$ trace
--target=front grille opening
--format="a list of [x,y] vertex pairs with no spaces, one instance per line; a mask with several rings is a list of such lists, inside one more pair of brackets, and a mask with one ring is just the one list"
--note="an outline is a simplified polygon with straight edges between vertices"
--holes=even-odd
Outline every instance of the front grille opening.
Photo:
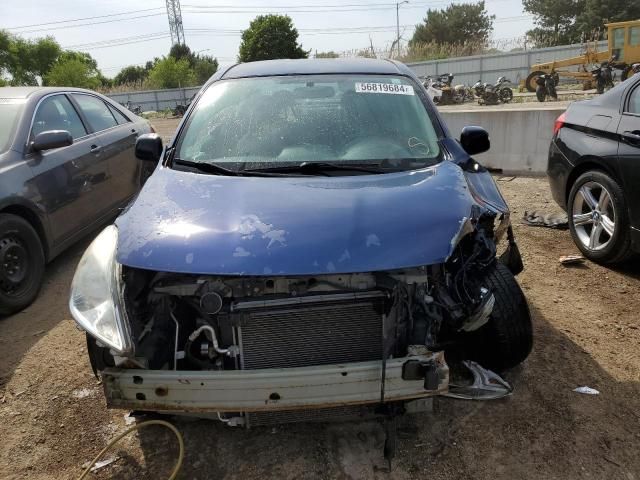
[[238,330],[238,336],[241,342],[242,368],[249,369],[284,368],[377,360],[382,358],[382,300],[370,301],[346,301],[250,310]]

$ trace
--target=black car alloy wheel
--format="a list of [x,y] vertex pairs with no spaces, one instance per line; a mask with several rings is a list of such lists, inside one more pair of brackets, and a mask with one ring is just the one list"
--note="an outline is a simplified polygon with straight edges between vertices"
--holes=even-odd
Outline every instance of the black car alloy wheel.
[[592,171],[584,174],[577,179],[570,192],[568,204],[571,236],[578,247],[589,259],[605,263],[618,262],[628,257],[630,253],[630,240],[625,200],[620,186],[610,177],[602,172]]
[[22,218],[9,214],[0,214],[0,314],[9,314],[22,309],[29,305],[36,297],[41,284],[44,270],[44,255],[40,239],[31,225]]

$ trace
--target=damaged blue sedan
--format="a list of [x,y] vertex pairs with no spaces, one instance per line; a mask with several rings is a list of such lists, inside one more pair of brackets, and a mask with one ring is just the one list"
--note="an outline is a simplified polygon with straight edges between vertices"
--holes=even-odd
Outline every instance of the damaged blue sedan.
[[[137,410],[212,415],[233,426],[382,414],[389,416],[415,409],[422,398],[438,395],[490,398],[509,393],[510,387],[496,373],[522,363],[532,348],[532,325],[526,300],[514,277],[523,268],[509,219],[509,210],[489,173],[472,156],[489,149],[489,134],[479,127],[466,127],[457,140],[449,132],[416,76],[404,65],[390,60],[284,60],[239,64],[217,72],[195,97],[173,139],[165,146],[156,134],[141,135],[135,149],[140,161],[158,163],[137,198],[118,219],[95,239],[80,261],[71,288],[70,309],[78,325],[86,331],[92,368],[102,376],[108,407]],[[448,367],[459,364],[467,374],[455,381]]]

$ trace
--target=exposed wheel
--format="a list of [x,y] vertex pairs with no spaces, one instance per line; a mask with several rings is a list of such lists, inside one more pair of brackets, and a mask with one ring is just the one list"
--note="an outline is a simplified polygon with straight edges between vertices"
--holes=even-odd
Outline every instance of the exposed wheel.
[[625,81],[629,76],[632,70],[632,66],[628,65],[623,70],[621,74],[621,81]]
[[557,100],[557,94],[554,82],[550,82],[548,86],[548,93],[551,98],[555,100]]
[[500,98],[503,103],[507,103],[511,101],[513,97],[513,92],[511,88],[505,87],[500,90]]
[[34,301],[40,288],[43,276],[45,263],[43,248],[36,232],[28,222],[17,216],[9,214],[0,214],[0,315],[7,315],[21,310]]
[[541,75],[544,75],[544,72],[540,71],[534,71],[528,75],[525,81],[525,86],[529,92],[535,92],[537,86],[536,82],[536,78]]
[[477,331],[476,344],[472,348],[474,359],[479,362],[482,366],[499,371],[513,367],[525,360],[531,351],[533,343],[532,324],[529,310],[526,299],[515,278],[506,266],[499,262],[495,262],[489,269],[481,284],[493,293],[495,300],[493,311],[487,324]]
[[536,93],[536,97],[539,102],[544,102],[546,97],[546,91],[545,87],[538,85],[535,91]]
[[603,79],[598,77],[596,85],[596,90],[598,94],[600,94],[604,93],[605,85],[605,83]]
[[573,185],[568,198],[569,224],[570,233],[576,245],[587,258],[600,263],[613,263],[620,262],[626,259],[632,254],[630,232],[626,201],[622,190],[618,183],[606,174],[599,171],[589,171],[580,176]]

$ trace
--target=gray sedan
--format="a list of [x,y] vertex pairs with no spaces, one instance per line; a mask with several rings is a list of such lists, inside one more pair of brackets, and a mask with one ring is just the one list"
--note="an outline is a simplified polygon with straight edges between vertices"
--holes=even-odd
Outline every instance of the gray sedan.
[[143,172],[133,153],[138,135],[154,131],[149,123],[107,98],[92,91],[70,88],[0,87],[0,314],[7,314],[23,309],[35,299],[42,281],[45,264],[83,236],[112,218],[140,189]]

